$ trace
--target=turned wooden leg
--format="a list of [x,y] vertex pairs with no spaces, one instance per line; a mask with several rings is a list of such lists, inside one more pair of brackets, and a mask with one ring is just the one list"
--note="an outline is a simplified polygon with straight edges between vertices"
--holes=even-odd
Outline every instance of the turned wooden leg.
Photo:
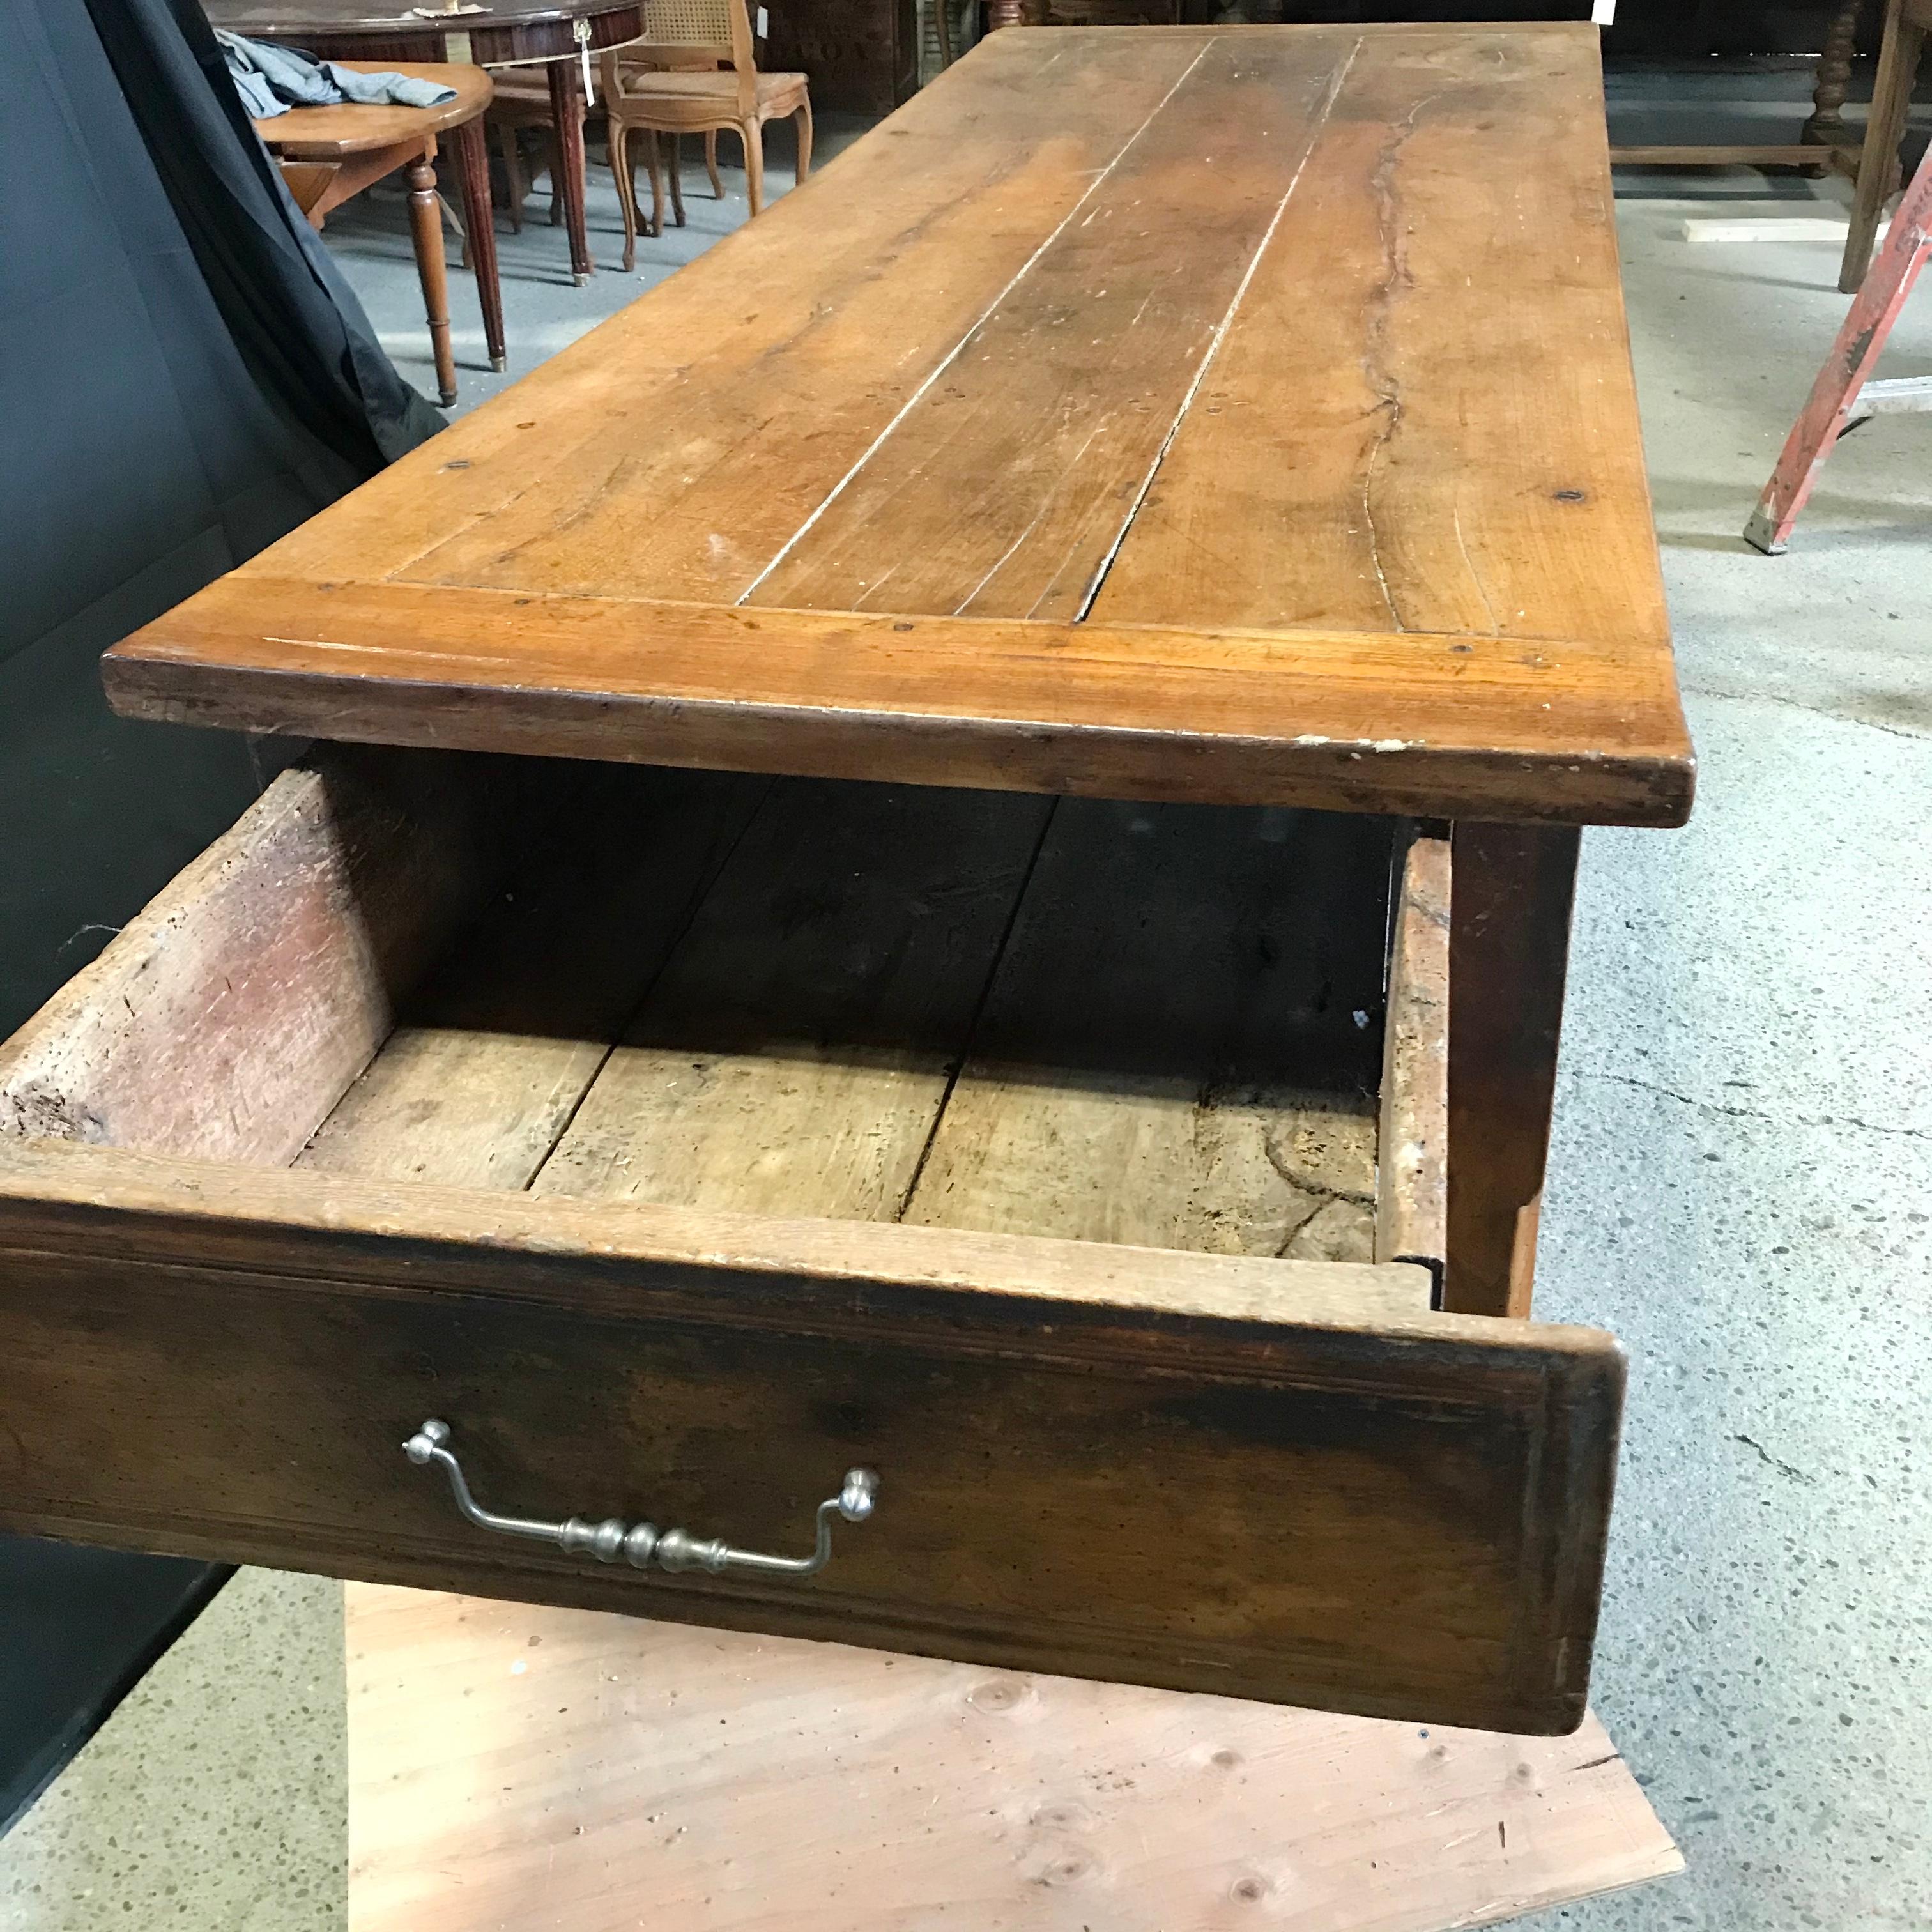
[[491,370],[501,373],[506,367],[505,332],[487,149],[482,118],[478,116],[449,131],[461,176],[467,242],[476,280]]
[[1861,152],[1854,204],[1841,268],[1839,289],[1847,294],[1857,290],[1870,264],[1876,228],[1886,201],[1897,188],[1899,156],[1925,32],[1904,18],[1902,0],[1891,0],[1887,9],[1879,65]]
[[795,116],[797,152],[796,182],[802,183],[808,178],[811,167],[814,124],[808,98],[802,104]]
[[1027,24],[1024,0],[989,0],[988,11],[988,31]]
[[1452,830],[1450,988],[1448,1233],[1443,1306],[1454,1312],[1526,1317],[1530,1312],[1538,1220],[1552,1106],[1579,840],[1576,828],[1457,822]]
[[1814,110],[1800,134],[1802,141],[1828,146],[1852,146],[1854,139],[1840,112],[1847,92],[1856,46],[1856,30],[1863,0],[1843,0],[1831,23],[1822,51],[1814,94]]
[[436,146],[433,138],[408,170],[410,214],[412,242],[423,294],[441,403],[446,408],[458,399],[448,304],[447,277],[434,158]]
[[585,98],[581,74],[577,61],[566,58],[549,62],[548,71],[554,119],[560,193],[574,278],[580,285],[588,279],[593,267],[588,239],[584,136]]
[[687,224],[682,199],[681,181],[681,134],[673,133],[667,136],[669,152],[668,168],[672,215],[674,225],[682,227]]
[[754,218],[761,212],[764,204],[764,178],[761,124],[754,121],[743,124],[740,130],[743,144],[750,213]]
[[704,151],[706,169],[714,199],[723,200],[723,192],[718,164],[718,130],[714,128],[706,130],[704,135]]

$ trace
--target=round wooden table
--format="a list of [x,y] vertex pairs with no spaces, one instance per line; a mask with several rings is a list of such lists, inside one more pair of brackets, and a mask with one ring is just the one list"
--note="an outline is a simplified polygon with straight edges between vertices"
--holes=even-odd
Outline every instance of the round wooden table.
[[580,55],[634,40],[641,31],[637,0],[490,0],[476,11],[422,14],[390,0],[389,10],[370,7],[368,0],[205,0],[205,10],[213,26],[248,38],[290,44],[327,58],[362,62],[443,62],[452,58],[448,42],[466,37],[471,58],[481,67],[545,64],[561,158],[560,189],[574,279],[581,284],[592,271],[585,210],[584,92]]
[[319,231],[328,213],[364,188],[400,168],[408,170],[412,238],[422,287],[441,403],[447,409],[458,395],[448,303],[447,278],[434,166],[440,136],[448,136],[458,162],[491,368],[500,372],[506,368],[506,348],[482,118],[494,89],[488,71],[472,64],[399,64],[398,70],[454,91],[448,101],[428,107],[351,103],[298,108],[254,123],[258,135],[277,159],[296,204]]

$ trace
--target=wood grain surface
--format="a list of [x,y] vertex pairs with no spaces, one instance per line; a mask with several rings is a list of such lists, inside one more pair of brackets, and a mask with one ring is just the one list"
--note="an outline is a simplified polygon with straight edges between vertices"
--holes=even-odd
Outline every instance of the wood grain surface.
[[988,787],[1587,822],[1678,823],[1688,810],[1692,765],[1674,682],[1624,332],[1594,35],[1583,26],[1010,30],[992,38],[801,190],[579,344],[115,652],[106,671],[113,701],[135,714],[406,742]]
[[[0,1142],[0,1522],[16,1529],[824,1637],[1014,1667],[1546,1732],[1581,1719],[1614,1472],[1624,1363],[1598,1332],[1432,1313],[1426,1269],[1369,1261],[1388,823],[1253,807],[1151,806],[384,751],[292,772],[21,1036]],[[784,1551],[850,1464],[878,1466],[898,1502],[840,1539],[837,1570],[810,1583],[638,1574],[472,1528],[398,1446],[431,1413],[452,1421],[479,1495],[519,1514],[644,1516]],[[1441,1048],[1441,976],[1408,1016]],[[245,1086],[247,1108],[196,1104]]]
[[1678,1872],[1683,1861],[1597,1720],[1560,1741],[1408,1725],[899,1658],[839,1646],[748,1638],[612,1616],[370,1586],[351,1586],[347,1605],[350,1932],[631,1932],[643,1900],[658,1932],[1207,1932],[1256,1919],[1334,1932],[1450,1932]]
[[[0,1359],[0,1527],[872,1646],[976,1663],[1534,1732],[1568,1732],[1582,1719],[1613,1479],[1624,1367],[1613,1341],[1588,1329],[1362,1308],[1363,1264],[1256,1260],[903,1226],[798,1221],[382,1184],[161,1160],[82,1144],[0,1142],[0,1294],[10,1345]],[[430,1414],[451,1419],[478,1496],[513,1513],[641,1517],[782,1552],[799,1546],[816,1504],[856,1461],[880,1468],[890,1499],[812,1581],[640,1574],[475,1530],[399,1444]]]
[[344,755],[281,775],[244,818],[129,922],[110,946],[0,1048],[0,1136],[52,1136],[206,1159],[279,1164],[291,1160],[391,1032],[398,998],[448,942],[493,875],[495,862],[482,802],[491,777],[487,761],[473,763],[455,786],[447,759],[380,754]]

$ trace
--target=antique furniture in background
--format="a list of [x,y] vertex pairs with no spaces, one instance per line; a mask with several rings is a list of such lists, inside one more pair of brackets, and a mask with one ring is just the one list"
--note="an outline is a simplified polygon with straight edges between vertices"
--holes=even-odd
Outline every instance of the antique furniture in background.
[[489,74],[469,64],[389,65],[392,70],[452,88],[456,98],[439,106],[421,107],[352,104],[298,108],[254,124],[277,160],[297,205],[319,230],[332,210],[394,171],[408,169],[412,239],[424,298],[440,400],[448,408],[458,399],[435,163],[439,136],[446,136],[458,160],[470,255],[475,270],[491,368],[500,372],[506,366],[503,320],[482,118],[494,92]]
[[772,69],[804,72],[810,79],[814,101],[819,109],[883,116],[910,98],[920,84],[921,16],[916,0],[767,0],[770,38],[761,56]]
[[754,218],[764,206],[763,128],[769,120],[793,117],[796,122],[798,181],[803,182],[810,173],[812,123],[807,77],[802,73],[764,73],[758,70],[746,0],[641,0],[640,40],[621,52],[603,56],[601,97],[608,124],[610,157],[625,223],[625,268],[633,267],[638,224],[630,137],[637,132],[650,137],[652,235],[662,232],[662,189],[656,136],[670,136],[675,158],[679,138],[686,133],[704,134],[716,192],[715,136],[722,130],[735,132],[742,142],[750,210]]
[[446,61],[464,48],[480,67],[541,65],[551,98],[553,123],[560,130],[561,200],[573,276],[580,283],[593,271],[585,212],[584,56],[632,40],[637,32],[637,0],[488,0],[481,10],[443,19],[403,10],[372,10],[367,0],[205,0],[206,12],[214,26],[253,38],[290,42],[334,59],[368,61],[391,66],[413,60]]

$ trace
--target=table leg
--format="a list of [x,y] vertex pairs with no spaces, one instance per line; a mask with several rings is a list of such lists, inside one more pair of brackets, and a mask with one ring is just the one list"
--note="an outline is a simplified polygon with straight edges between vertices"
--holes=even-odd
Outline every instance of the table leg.
[[1457,822],[1452,832],[1449,1115],[1448,1236],[1443,1306],[1456,1312],[1525,1316],[1529,1314],[1539,1210],[1550,1125],[1579,840],[1576,828]]
[[504,323],[484,119],[479,116],[449,131],[460,172],[467,236],[477,284],[491,369],[501,373],[506,367]]
[[1861,151],[1853,208],[1838,284],[1841,292],[1856,293],[1870,266],[1877,226],[1886,201],[1898,187],[1900,149],[1926,30],[1906,20],[1901,0],[1889,0],[1885,17],[1880,55]]
[[556,134],[560,189],[574,276],[579,285],[586,281],[593,268],[587,232],[584,121],[586,104],[580,68],[575,58],[564,58],[548,63],[548,80]]
[[1844,120],[1840,111],[1846,96],[1856,50],[1856,38],[1863,0],[1842,0],[1828,28],[1820,56],[1814,87],[1814,110],[1801,132],[1801,141],[1836,147],[1850,147],[1856,145],[1851,130]]
[[408,169],[409,200],[412,242],[421,281],[442,405],[448,408],[457,400],[456,380],[448,305],[447,276],[434,165],[435,142],[432,138]]

